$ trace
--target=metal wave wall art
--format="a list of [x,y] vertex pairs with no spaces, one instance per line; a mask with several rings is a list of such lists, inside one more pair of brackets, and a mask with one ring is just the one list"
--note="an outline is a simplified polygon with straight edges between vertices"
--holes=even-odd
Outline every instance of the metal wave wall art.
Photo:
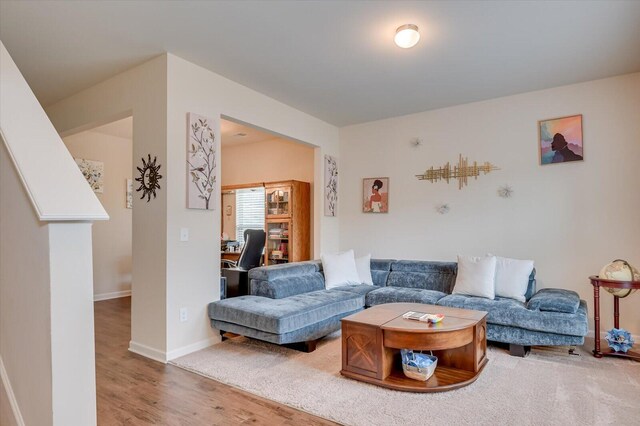
[[475,160],[472,165],[469,165],[468,159],[460,154],[459,157],[458,164],[453,166],[448,162],[442,167],[437,168],[431,167],[422,174],[415,176],[420,180],[426,180],[433,183],[444,179],[448,183],[453,179],[457,179],[459,189],[462,189],[463,187],[468,185],[468,178],[472,176],[475,180],[482,173],[485,175],[496,170],[500,170],[498,167],[488,162],[478,165]]

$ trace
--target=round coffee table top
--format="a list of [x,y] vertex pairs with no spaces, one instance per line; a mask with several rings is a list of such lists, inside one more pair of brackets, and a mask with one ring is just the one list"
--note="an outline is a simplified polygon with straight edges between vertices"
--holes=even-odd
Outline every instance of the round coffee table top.
[[[377,326],[384,330],[392,330],[413,333],[433,333],[460,330],[474,326],[486,316],[487,312],[416,303],[391,303],[373,306],[347,319],[363,324]],[[442,314],[446,317],[440,322],[435,324],[402,318],[402,315],[410,311],[432,314]]]

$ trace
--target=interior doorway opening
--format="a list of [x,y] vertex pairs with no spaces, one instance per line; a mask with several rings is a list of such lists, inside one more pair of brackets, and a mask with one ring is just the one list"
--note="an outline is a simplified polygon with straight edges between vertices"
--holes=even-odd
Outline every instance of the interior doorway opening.
[[129,116],[115,121],[75,133],[63,137],[63,141],[96,195],[109,215],[109,221],[95,222],[92,227],[94,301],[130,296],[132,285],[132,231],[133,183],[132,179],[133,165],[133,117]]
[[221,218],[222,260],[237,261],[244,242],[244,232],[248,229],[262,229],[266,234],[265,249],[262,264],[271,264],[314,259],[314,221],[318,219],[314,213],[314,206],[316,147],[227,117],[221,117]]

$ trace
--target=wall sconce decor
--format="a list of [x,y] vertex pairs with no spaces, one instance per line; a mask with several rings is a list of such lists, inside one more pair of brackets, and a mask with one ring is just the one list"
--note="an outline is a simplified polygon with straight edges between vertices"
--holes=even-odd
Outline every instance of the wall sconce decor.
[[500,197],[505,198],[509,198],[513,195],[513,191],[514,192],[512,187],[508,185],[503,185],[498,188],[497,192]]
[[482,173],[486,175],[492,171],[500,169],[489,162],[479,165],[474,161],[472,165],[469,165],[467,158],[463,158],[460,153],[458,164],[453,166],[448,162],[442,167],[437,168],[431,167],[422,174],[415,176],[420,180],[427,180],[433,183],[444,179],[448,184],[451,179],[457,179],[459,189],[461,189],[468,184],[468,178],[472,177],[476,179]]

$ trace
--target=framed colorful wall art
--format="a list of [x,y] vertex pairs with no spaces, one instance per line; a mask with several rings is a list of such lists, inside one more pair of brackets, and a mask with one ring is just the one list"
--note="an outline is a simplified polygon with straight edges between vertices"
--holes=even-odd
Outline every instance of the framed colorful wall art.
[[389,205],[389,177],[376,177],[374,178],[363,178],[363,212],[368,213],[388,213]]
[[582,115],[569,116],[539,121],[539,141],[540,165],[556,163],[563,163],[583,160],[583,146]]

